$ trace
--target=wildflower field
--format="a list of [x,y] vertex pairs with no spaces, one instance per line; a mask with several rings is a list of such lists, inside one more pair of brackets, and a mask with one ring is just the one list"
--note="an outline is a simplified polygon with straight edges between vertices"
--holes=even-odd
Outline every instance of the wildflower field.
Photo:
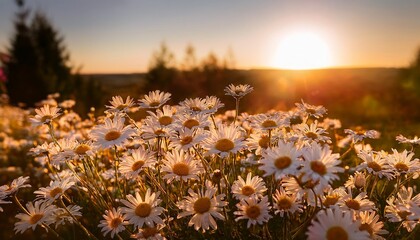
[[[0,108],[0,153],[1,160],[0,212],[0,239],[290,239],[415,239],[419,237],[420,205],[419,183],[420,163],[417,157],[420,140],[417,136],[395,135],[395,147],[390,151],[372,148],[368,141],[380,141],[381,133],[372,129],[350,129],[342,125],[339,119],[329,119],[325,107],[312,105],[303,101],[288,111],[271,111],[252,115],[239,111],[241,101],[254,91],[250,85],[230,85],[224,89],[234,103],[237,109],[227,111],[218,97],[188,98],[175,105],[168,105],[171,94],[157,90],[150,92],[140,99],[113,97],[100,117],[91,113],[85,120],[72,110],[75,102],[71,100],[59,102],[51,95],[38,109],[28,110],[10,106],[3,99]],[[147,110],[147,116],[136,120],[135,113]]]

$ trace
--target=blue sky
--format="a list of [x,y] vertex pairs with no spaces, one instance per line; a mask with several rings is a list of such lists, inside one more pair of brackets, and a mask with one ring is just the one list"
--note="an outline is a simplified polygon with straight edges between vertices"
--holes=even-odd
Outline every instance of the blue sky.
[[[226,54],[229,48],[233,50],[238,68],[259,68],[272,67],[275,51],[281,39],[296,30],[309,30],[319,35],[328,45],[333,55],[332,67],[371,66],[397,67],[407,65],[420,45],[420,1],[393,1],[389,0],[373,1],[366,0],[340,1],[258,1],[240,0],[224,1],[214,0],[210,1],[190,0],[169,1],[101,0],[26,0],[27,5],[33,9],[44,11],[65,39],[65,43],[70,52],[72,61],[77,66],[82,66],[82,72],[139,72],[146,71],[152,54],[163,40],[175,54],[177,59],[181,61],[186,46],[191,43],[196,49],[198,57],[202,58],[211,51],[222,57]],[[13,0],[0,0],[0,50],[4,52],[13,33],[13,18],[17,8]]]

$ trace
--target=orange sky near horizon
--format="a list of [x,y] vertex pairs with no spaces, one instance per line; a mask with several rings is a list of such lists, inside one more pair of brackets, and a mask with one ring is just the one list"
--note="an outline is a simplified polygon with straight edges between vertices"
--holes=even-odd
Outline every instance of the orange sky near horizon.
[[[174,55],[178,63],[182,61],[186,47],[190,44],[195,47],[197,59],[201,60],[211,52],[223,59],[230,49],[235,56],[236,68],[241,69],[268,68],[300,68],[381,67],[405,67],[413,60],[416,52],[420,45],[420,20],[417,15],[420,10],[420,2],[409,0],[402,2],[389,0],[377,1],[334,1],[330,0],[316,1],[259,1],[245,0],[200,2],[191,0],[179,1],[145,1],[123,0],[117,3],[111,0],[95,1],[76,0],[72,1],[37,0],[27,0],[27,5],[32,9],[37,9],[46,13],[65,40],[65,44],[70,53],[72,66],[80,67],[82,73],[125,73],[146,72],[152,55],[164,41]],[[0,51],[6,52],[10,39],[13,35],[13,19],[17,8],[12,1],[0,1]],[[309,32],[303,40],[295,37],[296,33]]]

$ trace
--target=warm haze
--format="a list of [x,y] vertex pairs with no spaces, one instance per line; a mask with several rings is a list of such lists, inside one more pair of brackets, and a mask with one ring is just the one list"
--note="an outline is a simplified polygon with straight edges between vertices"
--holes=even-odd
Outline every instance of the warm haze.
[[[417,17],[420,7],[419,1],[256,1],[136,1],[132,0],[112,1],[90,1],[76,0],[72,1],[28,0],[27,5],[33,9],[44,11],[65,39],[65,43],[70,52],[72,62],[77,66],[82,66],[82,73],[113,73],[146,72],[151,54],[159,47],[161,42],[165,42],[178,59],[182,58],[187,45],[192,44],[196,49],[199,59],[212,51],[219,56],[224,56],[231,48],[236,60],[236,67],[241,69],[262,68],[306,69],[317,68],[344,67],[396,67],[407,66],[420,44],[420,22]],[[13,19],[17,8],[13,0],[1,0],[0,5],[0,51],[5,51],[13,34]]]

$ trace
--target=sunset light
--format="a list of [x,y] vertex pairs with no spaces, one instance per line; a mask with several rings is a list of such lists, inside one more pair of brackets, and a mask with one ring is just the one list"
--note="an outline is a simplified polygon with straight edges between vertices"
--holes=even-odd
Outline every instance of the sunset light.
[[332,61],[330,49],[326,41],[319,35],[313,32],[307,31],[297,31],[286,35],[285,37],[280,40],[273,62],[273,66],[277,68],[301,70],[304,69],[312,69],[329,67],[333,64]]

